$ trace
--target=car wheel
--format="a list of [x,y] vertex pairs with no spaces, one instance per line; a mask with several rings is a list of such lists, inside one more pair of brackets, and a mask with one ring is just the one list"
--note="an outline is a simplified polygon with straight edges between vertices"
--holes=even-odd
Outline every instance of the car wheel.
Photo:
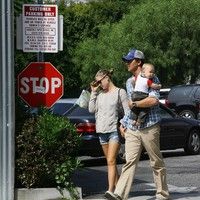
[[125,156],[125,144],[121,144],[121,145],[118,155],[118,162],[123,163],[126,161]]
[[186,109],[181,111],[180,110],[179,115],[185,118],[195,119],[196,117],[196,115],[192,110]]
[[200,153],[200,138],[199,131],[197,130],[192,130],[190,133],[190,134],[186,142],[186,147],[184,149],[186,153],[191,155],[195,155]]

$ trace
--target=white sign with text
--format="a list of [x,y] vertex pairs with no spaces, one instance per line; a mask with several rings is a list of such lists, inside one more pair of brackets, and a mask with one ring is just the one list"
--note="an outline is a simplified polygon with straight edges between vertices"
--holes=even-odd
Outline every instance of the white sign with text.
[[33,4],[24,4],[23,7],[23,51],[26,52],[37,52],[54,53],[58,52],[58,12],[57,5],[53,5]]

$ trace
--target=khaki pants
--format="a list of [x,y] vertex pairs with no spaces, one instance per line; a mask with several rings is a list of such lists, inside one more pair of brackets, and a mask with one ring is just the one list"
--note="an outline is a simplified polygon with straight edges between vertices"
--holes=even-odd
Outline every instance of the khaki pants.
[[166,181],[166,170],[165,166],[160,149],[160,138],[159,140],[160,132],[160,125],[155,125],[142,130],[133,131],[128,129],[125,134],[126,143],[125,141],[126,160],[126,164],[123,166],[120,178],[118,182],[114,193],[120,196],[124,200],[126,200],[130,191],[133,180],[142,149],[142,146],[144,146],[149,156],[150,160],[150,164],[153,170],[154,181],[156,185],[157,193],[156,191],[156,196],[162,197],[168,199],[169,195],[168,189]]

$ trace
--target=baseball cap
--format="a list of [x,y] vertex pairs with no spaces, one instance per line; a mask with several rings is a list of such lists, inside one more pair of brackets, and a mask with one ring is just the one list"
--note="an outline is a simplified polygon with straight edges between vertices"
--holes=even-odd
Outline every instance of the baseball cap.
[[125,62],[132,61],[130,60],[139,59],[144,60],[145,59],[144,54],[143,52],[136,49],[131,49],[128,54],[122,57],[122,60]]

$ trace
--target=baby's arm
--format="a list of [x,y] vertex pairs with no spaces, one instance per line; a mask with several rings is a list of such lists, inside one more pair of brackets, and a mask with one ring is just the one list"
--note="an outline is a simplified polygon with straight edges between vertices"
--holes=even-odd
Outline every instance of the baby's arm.
[[160,83],[154,83],[152,79],[149,79],[148,82],[148,86],[153,89],[156,90],[160,90],[162,86]]
[[162,86],[161,84],[152,83],[150,87],[153,89],[158,90],[160,90]]

